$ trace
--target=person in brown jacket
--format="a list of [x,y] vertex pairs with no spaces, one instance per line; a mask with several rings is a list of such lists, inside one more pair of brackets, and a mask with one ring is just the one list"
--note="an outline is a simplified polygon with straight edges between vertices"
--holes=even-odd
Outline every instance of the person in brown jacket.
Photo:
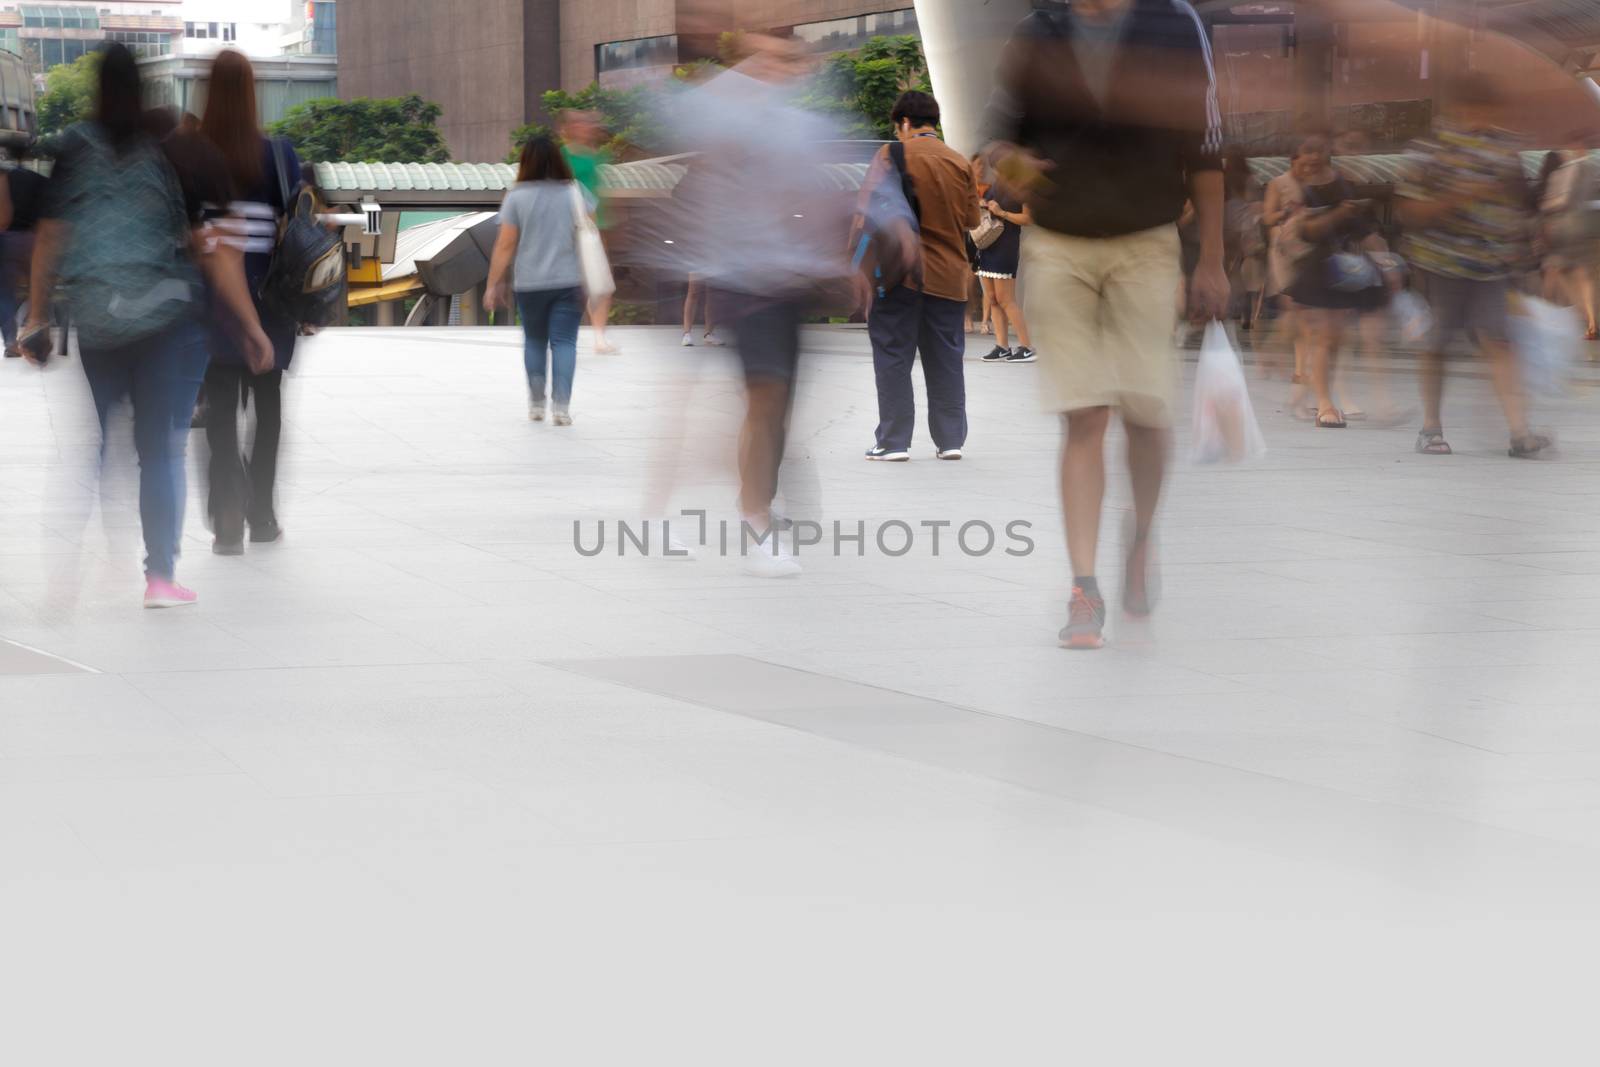
[[[910,185],[909,210],[916,232],[915,266],[899,284],[889,287],[880,282],[868,321],[873,352],[880,416],[874,447],[865,453],[868,460],[907,461],[915,419],[911,372],[920,351],[928,399],[929,430],[939,459],[960,460],[967,435],[964,382],[965,312],[972,274],[963,238],[979,221],[978,190],[969,160],[943,143],[938,132],[940,110],[932,95],[913,91],[902,94],[891,111],[898,145],[887,146],[876,156],[863,188],[863,216],[876,194]],[[900,181],[902,161],[908,183]]]

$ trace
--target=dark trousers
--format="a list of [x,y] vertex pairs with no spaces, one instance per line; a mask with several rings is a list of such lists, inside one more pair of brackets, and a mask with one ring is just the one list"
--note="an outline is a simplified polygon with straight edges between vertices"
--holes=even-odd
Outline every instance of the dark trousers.
[[[275,521],[274,494],[282,420],[281,393],[282,371],[275,370],[258,376],[242,366],[213,365],[205,373],[205,393],[207,404],[206,433],[210,451],[208,508],[218,540],[234,541],[242,537],[246,521],[253,527],[270,527]],[[239,413],[252,396],[255,404],[256,426],[248,457],[242,453],[239,429]]]
[[890,450],[905,450],[910,446],[915,420],[912,367],[920,350],[927,397],[930,434],[938,450],[963,447],[967,433],[964,380],[964,302],[930,296],[903,286],[890,291],[874,303],[869,319],[869,336],[872,344],[880,417],[875,443]]

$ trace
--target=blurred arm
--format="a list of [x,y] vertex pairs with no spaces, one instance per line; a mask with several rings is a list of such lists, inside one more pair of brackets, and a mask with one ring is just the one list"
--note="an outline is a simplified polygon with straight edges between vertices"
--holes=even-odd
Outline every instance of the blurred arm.
[[191,246],[210,287],[239,326],[246,360],[253,372],[260,374],[273,370],[275,358],[272,343],[263,330],[249,288],[244,266],[244,253],[230,242],[213,239],[204,225],[191,230]]
[[52,293],[55,285],[57,264],[67,233],[67,224],[57,218],[42,218],[36,227],[35,242],[30,277],[29,311],[26,328],[30,331],[48,324]]
[[874,157],[864,178],[858,195],[855,213],[852,219],[847,245],[848,253],[858,261],[858,250],[865,233],[873,195],[879,183],[883,180],[889,165],[889,150],[886,145]]
[[[519,228],[508,223],[502,222],[493,248],[486,292],[486,303],[491,310],[502,306],[501,299],[505,292],[520,233]],[[503,306],[509,308],[510,303],[507,297]]]

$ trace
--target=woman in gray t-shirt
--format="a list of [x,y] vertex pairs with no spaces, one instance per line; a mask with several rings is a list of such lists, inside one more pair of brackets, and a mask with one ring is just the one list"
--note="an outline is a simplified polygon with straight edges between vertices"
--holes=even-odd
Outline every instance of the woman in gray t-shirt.
[[532,139],[521,152],[517,183],[504,197],[499,215],[500,228],[492,257],[488,283],[489,307],[510,307],[514,301],[525,335],[525,365],[529,391],[529,419],[540,422],[545,418],[547,363],[552,380],[553,421],[558,427],[572,424],[569,408],[575,370],[577,337],[584,307],[576,239],[576,211],[592,209],[556,144],[547,136]]

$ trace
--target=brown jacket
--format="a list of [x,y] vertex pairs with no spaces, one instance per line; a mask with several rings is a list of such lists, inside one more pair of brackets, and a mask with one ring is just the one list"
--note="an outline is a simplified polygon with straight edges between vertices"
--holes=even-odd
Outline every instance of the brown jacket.
[[[921,288],[928,296],[966,302],[972,271],[965,248],[965,235],[980,222],[979,192],[969,161],[935,136],[917,136],[905,143],[906,167],[919,202],[923,284]],[[879,181],[893,180],[888,145],[876,155],[863,188],[863,204]]]

